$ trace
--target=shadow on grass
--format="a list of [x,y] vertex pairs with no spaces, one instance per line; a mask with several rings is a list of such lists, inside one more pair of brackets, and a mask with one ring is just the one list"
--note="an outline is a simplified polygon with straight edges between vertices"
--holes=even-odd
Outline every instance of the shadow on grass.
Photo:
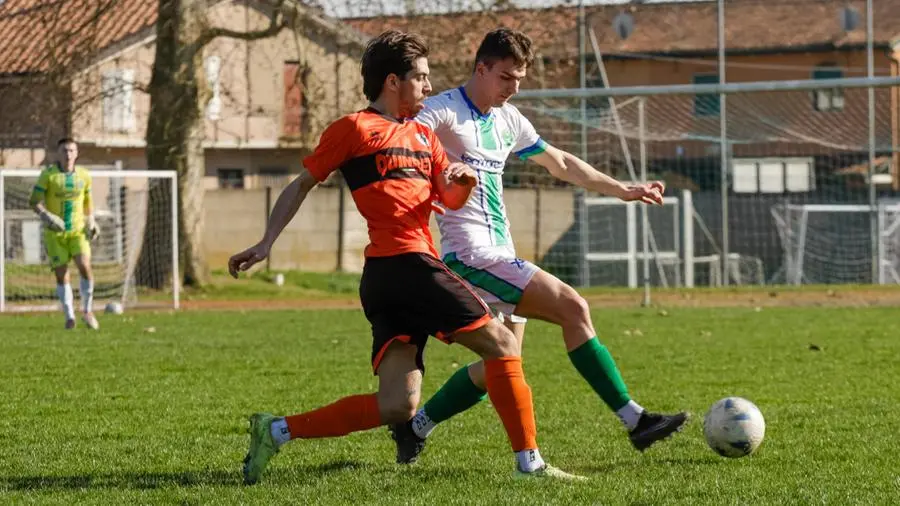
[[[42,491],[65,490],[116,489],[135,489],[142,490],[175,487],[184,488],[206,486],[243,486],[241,471],[237,469],[233,471],[217,470],[185,471],[181,472],[143,472],[104,474],[81,474],[65,476],[46,475],[24,476],[8,476],[0,477],[0,491]],[[263,478],[263,483],[268,482],[277,483],[296,482],[299,475],[304,482],[318,480],[331,473],[350,471],[363,468],[363,464],[353,461],[336,461],[334,462],[296,468],[278,468],[268,470]]]
[[570,471],[576,471],[580,473],[604,475],[614,471],[620,470],[641,468],[651,466],[679,466],[687,468],[693,467],[704,466],[718,465],[722,463],[722,459],[711,458],[707,457],[668,457],[666,458],[625,460],[599,463],[591,465],[577,466]]

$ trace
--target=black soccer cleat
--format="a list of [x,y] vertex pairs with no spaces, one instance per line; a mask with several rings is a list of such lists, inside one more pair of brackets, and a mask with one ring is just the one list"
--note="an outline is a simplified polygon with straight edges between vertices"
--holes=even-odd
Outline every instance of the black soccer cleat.
[[400,464],[411,464],[416,462],[419,455],[424,449],[426,440],[418,436],[413,430],[411,420],[401,424],[393,424],[388,427],[392,438],[395,442],[397,447],[396,463]]
[[637,425],[629,434],[629,438],[634,447],[639,451],[642,452],[658,441],[669,438],[676,432],[680,432],[689,418],[688,414],[683,412],[672,415],[649,413],[645,411],[641,415]]

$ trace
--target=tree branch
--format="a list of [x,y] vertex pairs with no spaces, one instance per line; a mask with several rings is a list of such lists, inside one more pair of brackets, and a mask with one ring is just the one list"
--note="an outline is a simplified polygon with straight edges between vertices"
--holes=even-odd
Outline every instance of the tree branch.
[[[291,18],[296,16],[297,12],[296,7],[289,12],[286,6],[286,0],[278,0],[273,6],[273,14],[270,19],[270,23],[265,29],[246,32],[241,32],[219,27],[214,27],[205,29],[198,38],[195,47],[202,48],[217,38],[223,37],[247,41],[253,41],[268,38],[278,34],[282,30],[290,26]],[[294,16],[287,16],[291,14]]]

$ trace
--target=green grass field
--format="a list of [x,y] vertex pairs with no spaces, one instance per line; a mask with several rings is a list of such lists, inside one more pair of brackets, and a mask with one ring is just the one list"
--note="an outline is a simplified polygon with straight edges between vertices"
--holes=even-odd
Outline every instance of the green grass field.
[[[900,494],[900,478],[894,446],[897,433],[896,408],[900,401],[900,336],[896,309],[888,308],[737,308],[733,309],[670,309],[666,317],[651,309],[599,310],[594,317],[639,403],[656,410],[688,409],[695,417],[684,433],[640,455],[631,448],[618,421],[595,397],[568,362],[558,331],[545,323],[531,323],[524,351],[526,372],[534,393],[542,452],[549,463],[591,478],[584,484],[515,481],[511,477],[513,459],[496,415],[486,402],[438,427],[418,465],[403,468],[393,463],[394,446],[382,428],[341,439],[291,442],[274,460],[261,484],[250,488],[240,485],[240,462],[247,448],[246,415],[261,410],[285,414],[316,407],[346,394],[372,391],[377,383],[368,366],[370,343],[367,324],[359,311],[136,312],[102,319],[100,332],[63,332],[59,315],[0,316],[0,410],[0,503],[220,504],[892,504]],[[768,421],[766,439],[757,454],[737,461],[720,458],[705,446],[701,432],[703,412],[714,401],[732,394],[756,401]],[[474,357],[466,349],[433,342],[428,347],[424,397],[431,395],[454,369]]]

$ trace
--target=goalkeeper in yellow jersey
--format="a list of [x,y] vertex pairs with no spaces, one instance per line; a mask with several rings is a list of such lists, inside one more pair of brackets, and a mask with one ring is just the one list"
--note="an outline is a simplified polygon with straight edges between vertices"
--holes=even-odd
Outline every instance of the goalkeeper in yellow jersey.
[[90,329],[98,329],[99,325],[92,311],[94,282],[90,261],[90,240],[95,240],[100,234],[94,218],[91,191],[91,177],[87,169],[74,165],[79,153],[77,145],[70,137],[58,141],[58,162],[42,171],[33,189],[30,203],[44,225],[44,240],[49,260],[57,281],[57,294],[66,317],[65,329],[75,328],[74,304],[68,269],[69,260],[73,260],[81,275],[80,288],[84,322]]

